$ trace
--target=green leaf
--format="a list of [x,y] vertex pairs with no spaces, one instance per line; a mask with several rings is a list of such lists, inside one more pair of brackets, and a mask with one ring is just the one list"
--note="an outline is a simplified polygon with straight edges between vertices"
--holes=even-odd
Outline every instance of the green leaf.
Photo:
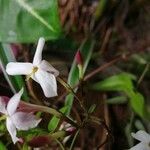
[[143,122],[141,120],[137,119],[136,121],[135,119],[134,125],[135,123],[135,127],[139,130],[145,130],[145,128]]
[[25,141],[22,147],[22,150],[31,150],[31,149]]
[[88,113],[93,113],[96,107],[96,104],[92,104],[94,105],[91,105],[88,111]]
[[130,104],[133,109],[137,114],[143,118],[147,117],[145,115],[145,110],[144,99],[143,95],[137,92],[130,92],[132,93],[128,94],[130,98]]
[[5,42],[19,42],[26,43],[33,42],[37,41],[38,38],[42,36],[46,39],[55,39],[59,37],[61,32],[61,28],[59,20],[57,0],[5,0],[0,0],[0,21],[1,19],[0,28],[0,41]]
[[100,0],[98,3],[98,5],[96,9],[95,14],[94,14],[96,19],[100,18],[102,16],[105,9],[107,5],[108,1],[109,0]]
[[107,104],[123,104],[127,102],[127,98],[124,96],[118,96],[113,98],[107,99]]
[[5,67],[7,64],[8,63],[12,61],[14,62],[15,60],[16,62],[14,54],[13,55],[12,50],[9,44],[0,44],[0,56],[1,64],[3,68],[2,70],[7,81],[10,86],[13,93],[15,93],[19,91],[23,86],[24,88],[24,92],[22,97],[24,100],[28,100],[28,95],[26,90],[24,81],[22,77],[23,76],[10,76],[6,73],[5,68]]
[[91,87],[92,89],[96,90],[111,91],[119,91],[132,90],[134,88],[132,82],[131,78],[132,79],[134,79],[133,76],[129,75],[131,74],[125,73],[120,73],[122,74],[112,76],[102,81],[98,82]]
[[[83,57],[84,64],[83,67],[83,76],[85,72],[89,62],[92,55],[92,53],[94,45],[95,42],[93,40],[89,40],[89,39],[85,41],[84,42],[81,46],[81,48],[79,48]],[[68,80],[68,84],[72,87],[73,87],[77,84],[79,83],[79,71],[77,65],[75,57],[69,74]],[[65,100],[65,106],[67,106],[67,115],[71,114],[70,113],[70,111],[72,107],[74,97],[73,94],[69,93],[71,94],[68,94]],[[74,91],[76,92],[77,91],[77,87]]]
[[[134,111],[137,114],[141,117],[143,118],[147,118],[148,120],[147,110],[144,104],[144,98],[141,93],[135,92],[135,89],[132,83],[132,80],[136,78],[130,74],[125,73],[121,73],[121,74],[110,77],[102,81],[97,83],[92,86],[92,89],[106,91],[120,91],[125,93],[129,98],[129,103],[131,107]],[[117,99],[113,100],[107,102],[111,102],[118,101],[118,99],[116,100]]]
[[6,146],[0,141],[0,150],[7,150]]
[[[54,116],[53,116],[48,125],[48,129],[50,132],[54,132],[57,127],[59,123],[60,119]],[[64,113],[64,115],[67,109],[67,107],[64,107],[60,109],[60,112]]]

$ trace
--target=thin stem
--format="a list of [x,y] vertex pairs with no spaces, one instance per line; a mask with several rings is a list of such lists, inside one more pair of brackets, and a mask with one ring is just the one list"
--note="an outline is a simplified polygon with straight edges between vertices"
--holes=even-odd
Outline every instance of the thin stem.
[[54,140],[59,144],[59,145],[62,150],[65,150],[65,148],[61,142],[57,139]]
[[103,146],[108,142],[108,133],[106,136],[106,140],[105,138],[104,142],[103,142],[98,146],[98,150],[99,149]]
[[138,86],[142,81],[143,79],[150,67],[150,63],[146,64],[146,65],[143,72],[142,73],[137,83]]
[[77,137],[79,133],[80,129],[78,129],[73,139],[70,147],[69,150],[72,150],[73,148],[73,146]]
[[106,136],[107,136],[105,140],[103,140],[105,141],[101,143],[98,147],[98,149],[102,147],[103,146],[108,142],[110,136],[114,141],[114,139],[112,135],[110,130],[104,121],[99,119],[100,118],[98,118],[94,116],[90,116],[90,121],[91,121],[102,126],[103,126],[103,127],[106,131]]
[[105,120],[102,120],[94,116],[89,116],[89,117],[91,121],[103,126],[109,134],[110,133],[111,133],[110,129],[108,127],[104,121]]
[[4,64],[3,65],[2,61],[0,57],[0,66],[5,77],[5,78],[9,85],[11,89],[14,94],[16,93],[16,91],[11,81],[11,80],[6,72]]
[[83,105],[82,101],[78,98],[72,87],[62,79],[59,77],[57,78],[58,80],[67,90],[68,91],[73,94],[76,100],[77,100],[81,107],[84,111],[85,112],[87,112]]
[[[102,71],[108,67],[112,66],[112,65],[122,59],[124,59],[122,55],[120,55],[118,56],[109,62],[104,64],[104,65],[101,66],[96,69],[87,75],[83,78],[82,82],[85,81],[86,81],[94,76],[98,73]],[[67,92],[65,93],[59,97],[59,101],[61,99],[63,99],[63,97],[64,97],[69,93]],[[80,85],[82,83],[80,82],[78,83],[73,87],[71,88],[74,89]],[[132,54],[128,54],[125,56],[129,56]]]
[[48,106],[43,106],[39,105],[31,104],[25,102],[21,102],[24,106],[23,105],[23,109],[32,109],[32,111],[40,111],[44,112],[49,113],[56,116],[56,117],[64,119],[64,120],[77,128],[79,128],[79,125],[73,121],[73,120],[66,116],[61,112],[55,109],[47,107]]
[[122,59],[123,59],[122,55],[119,55],[119,56],[107,63],[106,63],[103,65],[99,67],[87,75],[85,76],[83,80],[86,81],[91,78],[98,73],[108,67],[112,65]]
[[35,94],[33,90],[32,83],[33,82],[29,80],[28,82],[27,80],[27,84],[28,90],[31,96],[34,100],[36,103],[41,105],[42,103]]

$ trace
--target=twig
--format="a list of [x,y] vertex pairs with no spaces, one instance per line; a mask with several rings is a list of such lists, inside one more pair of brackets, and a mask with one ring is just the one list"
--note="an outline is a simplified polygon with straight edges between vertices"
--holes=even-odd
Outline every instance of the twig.
[[[94,76],[98,73],[102,71],[108,67],[112,66],[112,65],[120,60],[123,60],[125,58],[121,55],[118,56],[109,62],[104,64],[104,65],[101,66],[96,69],[84,77],[83,80],[78,83],[73,87],[71,88],[74,89],[82,83],[80,82],[86,81]],[[68,93],[68,90],[67,92],[62,94],[58,99],[59,100],[63,99]],[[132,54],[130,54],[125,55],[128,56]]]
[[86,81],[94,76],[101,71],[112,65],[122,59],[125,59],[121,56],[123,55],[120,55],[118,56],[109,62],[104,64],[104,65],[99,67],[95,70],[90,73],[84,77],[83,81]]
[[142,73],[137,83],[138,86],[142,81],[143,80],[145,75],[146,75],[147,72],[150,67],[150,63],[146,64],[146,65],[143,72]]
[[81,107],[84,111],[86,113],[87,112],[83,105],[82,101],[80,100],[76,94],[73,89],[69,84],[59,77],[57,77],[57,79],[67,90],[69,92],[73,94],[76,100],[77,100]]
[[70,147],[69,150],[72,150],[73,148],[73,146],[77,137],[79,133],[80,129],[78,129],[73,139]]

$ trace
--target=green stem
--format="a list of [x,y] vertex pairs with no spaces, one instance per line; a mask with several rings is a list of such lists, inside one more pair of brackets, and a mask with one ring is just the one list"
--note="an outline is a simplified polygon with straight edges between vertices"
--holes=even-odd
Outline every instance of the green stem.
[[83,109],[85,113],[87,112],[84,106],[83,105],[82,101],[78,98],[72,87],[62,79],[59,77],[57,79],[67,90],[68,91],[72,94],[73,94],[73,95],[80,105],[82,109]]
[[74,144],[77,137],[79,133],[80,129],[78,129],[73,139],[69,150],[72,150]]
[[66,135],[66,131],[60,131],[53,133],[49,133],[49,136],[55,139],[57,139],[61,137],[65,137]]
[[61,112],[55,109],[44,106],[32,104],[27,103],[23,102],[20,103],[24,104],[28,109],[28,107],[33,109],[34,110],[40,111],[44,112],[49,113],[59,118],[65,119],[64,120],[77,128],[79,128],[79,125],[73,121],[73,120],[66,116]]
[[55,139],[56,141],[59,145],[62,150],[65,150],[65,148],[61,142],[57,139]]

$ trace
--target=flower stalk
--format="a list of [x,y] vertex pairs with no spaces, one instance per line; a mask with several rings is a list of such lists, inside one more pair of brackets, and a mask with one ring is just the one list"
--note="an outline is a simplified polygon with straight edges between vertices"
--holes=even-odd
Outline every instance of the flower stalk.
[[51,114],[55,116],[64,120],[77,128],[79,128],[79,125],[71,119],[63,114],[63,113],[53,108],[52,108],[45,106],[38,105],[26,103],[27,102],[21,102],[23,106],[22,109],[28,109],[26,108],[30,109],[43,112]]

